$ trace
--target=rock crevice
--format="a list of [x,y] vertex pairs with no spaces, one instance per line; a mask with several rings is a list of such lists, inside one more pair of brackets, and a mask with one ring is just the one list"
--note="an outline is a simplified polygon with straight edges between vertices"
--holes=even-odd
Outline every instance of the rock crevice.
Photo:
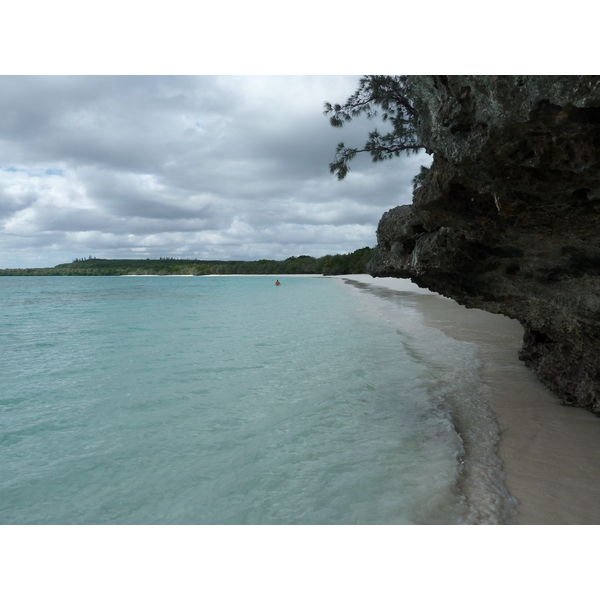
[[566,404],[583,406],[600,415],[600,76],[535,77],[531,76],[410,76],[408,93],[419,115],[418,129],[421,142],[434,159],[421,187],[415,191],[412,205],[396,207],[384,214],[378,226],[378,252],[368,268],[374,277],[402,277],[449,297],[466,306],[503,314],[520,321],[526,330],[520,357]]

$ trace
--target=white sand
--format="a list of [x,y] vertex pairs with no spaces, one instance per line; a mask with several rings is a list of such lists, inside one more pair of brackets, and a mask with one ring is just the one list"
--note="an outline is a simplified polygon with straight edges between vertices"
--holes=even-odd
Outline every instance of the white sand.
[[518,524],[600,524],[600,420],[584,409],[561,406],[557,397],[538,381],[534,374],[518,360],[517,354],[524,331],[519,323],[502,315],[496,315],[475,309],[466,309],[451,300],[417,286],[410,281],[391,278],[373,278],[368,275],[338,276],[389,290],[414,293],[411,303],[421,309],[426,324],[458,339],[477,342],[480,346],[484,365],[482,371],[485,385],[484,392],[503,429],[499,452],[506,474],[506,484],[509,492],[519,500]]

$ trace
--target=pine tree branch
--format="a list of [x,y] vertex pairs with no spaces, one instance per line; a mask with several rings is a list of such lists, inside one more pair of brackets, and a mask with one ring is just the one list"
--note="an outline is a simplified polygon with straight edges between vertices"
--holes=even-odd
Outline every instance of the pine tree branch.
[[334,162],[330,163],[330,172],[336,175],[339,180],[343,179],[349,171],[348,162],[361,152],[369,152],[374,162],[385,160],[399,155],[403,152],[410,153],[418,152],[424,146],[419,143],[416,128],[418,115],[406,94],[407,76],[365,76],[360,79],[357,91],[343,105],[324,102],[324,115],[330,115],[330,124],[334,127],[341,127],[363,113],[370,119],[378,116],[377,106],[382,109],[381,119],[385,122],[391,122],[392,131],[382,136],[376,129],[370,133],[363,149],[347,148],[341,142],[337,148]]

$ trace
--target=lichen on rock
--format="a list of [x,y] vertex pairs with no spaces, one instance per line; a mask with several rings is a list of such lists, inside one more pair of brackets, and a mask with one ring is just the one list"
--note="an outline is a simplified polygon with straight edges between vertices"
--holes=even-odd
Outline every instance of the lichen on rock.
[[378,227],[378,252],[368,267],[374,277],[403,277],[468,306],[506,315],[520,321],[526,331],[519,357],[567,404],[583,406],[600,415],[600,76],[412,76],[408,78],[407,92],[417,111],[420,142],[435,159],[421,186],[414,193],[412,205],[395,207],[383,215]]

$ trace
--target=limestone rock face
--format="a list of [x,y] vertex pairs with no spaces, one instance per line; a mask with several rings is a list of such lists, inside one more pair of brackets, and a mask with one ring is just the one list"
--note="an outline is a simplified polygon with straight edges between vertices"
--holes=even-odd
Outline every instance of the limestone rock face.
[[368,267],[374,277],[403,277],[466,305],[518,319],[526,330],[520,357],[566,404],[583,406],[600,415],[600,76],[413,76],[409,82],[409,94],[419,114],[419,135],[424,146],[435,158],[422,186],[414,192],[413,205],[396,207],[383,215],[377,231],[379,251]]

